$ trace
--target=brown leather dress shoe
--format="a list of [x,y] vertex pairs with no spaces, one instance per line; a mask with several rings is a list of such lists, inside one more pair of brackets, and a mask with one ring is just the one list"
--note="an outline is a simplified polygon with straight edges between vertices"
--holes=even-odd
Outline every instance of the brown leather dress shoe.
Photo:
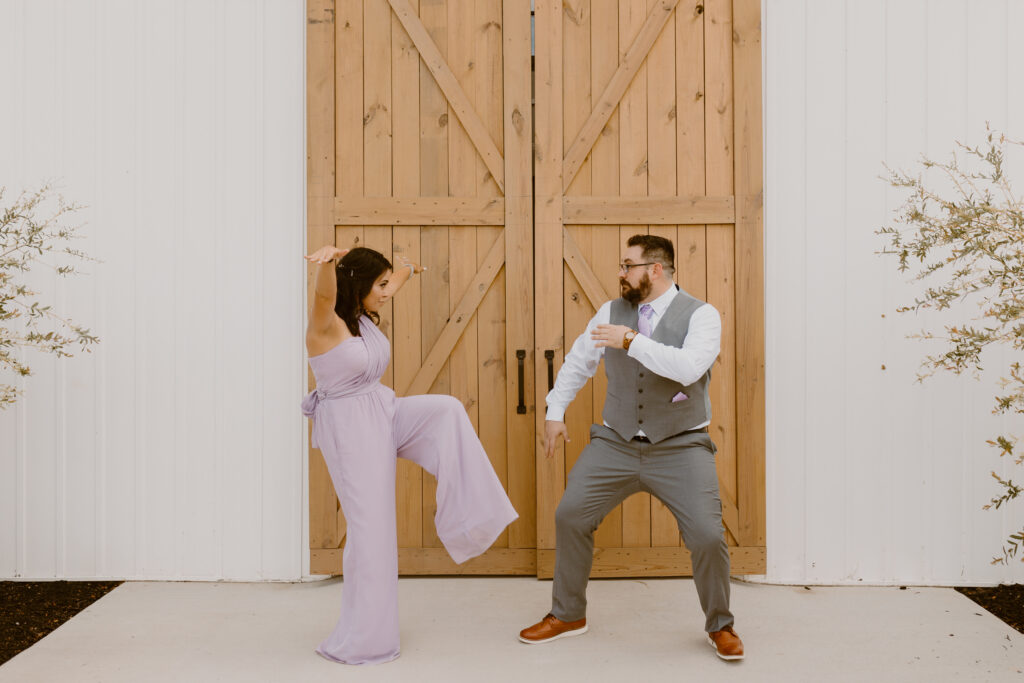
[[519,635],[519,640],[524,643],[531,644],[536,644],[548,642],[565,637],[581,635],[587,631],[586,618],[570,622],[561,621],[552,614],[548,614],[538,623],[521,631]]
[[723,629],[718,631],[708,633],[708,642],[716,651],[717,656],[724,660],[740,660],[744,658],[744,652],[742,642],[731,626],[727,626]]

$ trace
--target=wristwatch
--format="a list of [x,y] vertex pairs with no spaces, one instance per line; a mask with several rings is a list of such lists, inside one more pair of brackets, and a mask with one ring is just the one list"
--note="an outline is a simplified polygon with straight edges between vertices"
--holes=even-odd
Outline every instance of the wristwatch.
[[631,343],[638,333],[636,330],[631,329],[625,333],[623,338],[622,347],[623,349],[628,351]]

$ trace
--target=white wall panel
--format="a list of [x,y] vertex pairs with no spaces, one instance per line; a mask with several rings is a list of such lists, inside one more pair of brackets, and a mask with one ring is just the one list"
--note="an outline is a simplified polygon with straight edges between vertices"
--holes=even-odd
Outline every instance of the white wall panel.
[[83,248],[104,262],[83,267],[89,273],[63,282],[41,269],[32,281],[73,318],[91,327],[103,340],[93,353],[57,362],[47,356],[30,358],[34,371],[17,406],[0,414],[0,576],[281,579],[301,577],[303,565],[303,420],[297,409],[305,381],[302,358],[304,203],[304,3],[295,0],[143,1],[0,0],[0,84],[6,100],[0,111],[0,183],[13,193],[53,177],[66,197],[86,206]]
[[[996,491],[990,469],[1021,477],[1007,461],[1001,462],[983,442],[1014,423],[990,414],[999,368],[1007,366],[1009,354],[994,353],[980,382],[944,375],[916,384],[917,366],[929,347],[904,335],[955,319],[949,315],[897,315],[896,306],[911,302],[919,287],[897,272],[893,261],[874,254],[885,244],[873,231],[890,222],[902,196],[879,179],[885,167],[907,168],[923,154],[947,159],[955,140],[980,143],[985,120],[1017,137],[1024,137],[1024,103],[1016,90],[1024,60],[1007,38],[1024,30],[1024,15],[1018,3],[915,0],[767,0],[765,7],[767,337],[768,397],[768,581],[805,583],[925,583],[960,584],[1024,580],[1024,566],[994,567],[988,563],[1008,533],[1024,525],[1020,504],[1000,513],[980,509]],[[1017,185],[1024,188],[1024,173],[1017,174]]]

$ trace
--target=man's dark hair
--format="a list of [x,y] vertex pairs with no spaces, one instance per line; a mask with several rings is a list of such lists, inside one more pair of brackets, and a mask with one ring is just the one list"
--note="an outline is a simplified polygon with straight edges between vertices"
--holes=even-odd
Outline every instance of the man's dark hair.
[[669,239],[654,235],[638,234],[630,237],[627,242],[627,247],[641,246],[643,258],[647,261],[651,261],[659,263],[670,272],[674,271],[674,248],[672,243]]

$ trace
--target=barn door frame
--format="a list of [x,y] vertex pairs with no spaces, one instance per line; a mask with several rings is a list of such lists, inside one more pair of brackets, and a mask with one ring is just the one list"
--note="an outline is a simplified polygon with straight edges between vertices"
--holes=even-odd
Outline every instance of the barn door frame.
[[[566,265],[595,309],[614,295],[601,284],[565,226],[574,224],[601,225],[713,224],[733,229],[736,327],[736,446],[737,488],[735,501],[723,501],[723,516],[728,531],[739,544],[730,548],[733,574],[765,572],[765,448],[763,204],[760,0],[648,1],[643,25],[621,59],[603,92],[592,91],[594,106],[571,145],[563,144],[563,27],[565,21],[579,22],[579,11],[591,4],[536,0],[536,213],[535,217],[536,279],[537,435],[544,434],[544,401],[550,381],[561,365],[569,340],[564,329],[563,270]],[[731,27],[719,25],[716,49],[725,49],[732,65],[733,137],[724,144],[732,146],[732,194],[655,197],[578,197],[565,194],[665,26],[680,8],[703,15],[702,21],[731,22]],[[692,571],[686,548],[598,548],[592,576],[689,575]],[[554,573],[555,509],[565,487],[565,446],[561,445],[554,458],[537,457],[538,507],[538,576],[545,579]]]
[[[337,147],[336,126],[369,126],[384,104],[364,109],[363,93],[344,104],[339,92],[349,89],[353,72],[363,83],[362,64],[344,63],[341,40],[363,40],[362,25],[347,19],[362,14],[365,0],[307,0],[307,238],[311,246],[334,242],[338,226],[360,226],[368,231],[393,228],[394,245],[400,228],[430,226],[504,226],[504,232],[482,256],[459,301],[446,315],[436,341],[417,367],[393,372],[397,395],[427,394],[502,268],[506,279],[505,312],[505,358],[506,452],[510,459],[534,444],[533,331],[533,236],[530,17],[517,2],[503,2],[500,30],[502,37],[502,154],[421,18],[407,0],[374,0],[374,12],[390,9],[392,37],[403,31],[410,44],[402,56],[426,67],[503,197],[419,196],[421,192],[389,184],[389,191],[363,188],[362,175],[370,159],[342,159]],[[533,463],[527,468],[509,468],[509,490],[528,493],[528,503],[512,494],[521,518],[510,528],[508,548],[495,548],[463,565],[455,565],[441,547],[399,548],[399,571],[404,574],[536,574]],[[345,525],[321,454],[309,447],[310,572],[340,574]],[[431,263],[432,276],[441,277],[447,263]],[[307,290],[312,298],[314,270],[307,270]],[[424,501],[423,511],[426,516],[433,501]],[[400,467],[398,486],[404,485]]]

